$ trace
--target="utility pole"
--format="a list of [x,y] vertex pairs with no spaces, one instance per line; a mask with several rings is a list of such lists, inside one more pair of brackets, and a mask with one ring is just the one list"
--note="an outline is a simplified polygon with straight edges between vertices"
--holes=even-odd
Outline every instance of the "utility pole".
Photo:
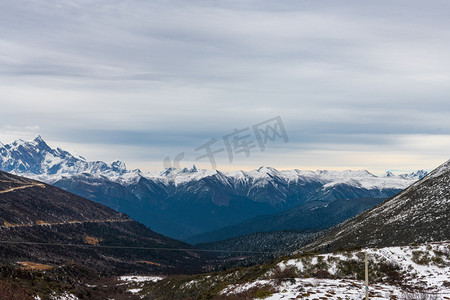
[[366,295],[365,299],[368,300],[369,298],[368,294],[369,294],[368,277],[368,261],[367,252],[365,252],[365,295]]

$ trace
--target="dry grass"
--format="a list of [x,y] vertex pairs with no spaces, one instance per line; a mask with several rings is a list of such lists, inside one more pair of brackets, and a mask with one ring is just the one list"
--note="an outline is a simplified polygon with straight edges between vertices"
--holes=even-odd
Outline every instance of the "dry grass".
[[23,262],[18,262],[19,265],[21,265],[21,269],[28,270],[48,270],[53,268],[53,266],[42,264],[25,261],[21,261]]
[[86,244],[88,244],[98,246],[99,244],[102,240],[103,239],[99,239],[94,237],[87,236],[83,238],[85,239],[84,240]]
[[139,263],[145,264],[158,266],[162,266],[163,265],[154,262],[148,261],[136,261]]

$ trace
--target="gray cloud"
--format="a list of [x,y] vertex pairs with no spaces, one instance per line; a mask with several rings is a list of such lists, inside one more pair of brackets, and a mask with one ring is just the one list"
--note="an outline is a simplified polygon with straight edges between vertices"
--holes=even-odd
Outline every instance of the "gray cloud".
[[[448,149],[439,144],[430,157],[416,151],[424,141],[424,136],[448,137],[450,132],[448,95],[450,91],[450,34],[447,13],[450,4],[445,1],[383,1],[371,2],[349,1],[340,2],[328,1],[110,1],[0,1],[0,96],[3,114],[1,126],[23,127],[38,125],[42,135],[56,142],[91,145],[99,160],[109,145],[117,145],[117,155],[126,159],[157,161],[157,157],[173,150],[188,149],[213,137],[220,137],[236,128],[243,128],[278,115],[282,115],[292,142],[276,150],[282,153],[304,155],[306,150],[327,151],[360,151],[365,154],[371,146],[374,152],[406,151],[425,165],[446,158]],[[265,158],[276,165],[285,166],[305,163],[270,156]],[[143,149],[140,155],[127,158],[125,145]],[[320,165],[323,158],[314,154],[311,158],[311,165]],[[402,137],[415,137],[416,144],[404,144]],[[259,164],[259,159],[245,161],[246,165]],[[351,159],[342,160],[342,166],[352,164]]]

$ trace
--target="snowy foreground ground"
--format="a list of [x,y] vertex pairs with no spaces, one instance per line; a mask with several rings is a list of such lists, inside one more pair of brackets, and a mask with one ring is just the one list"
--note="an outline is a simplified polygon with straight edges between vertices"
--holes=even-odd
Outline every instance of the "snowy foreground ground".
[[127,290],[132,294],[136,294],[140,293],[142,289],[139,284],[151,282],[155,282],[163,279],[162,277],[156,276],[122,276],[118,278],[120,279],[119,280],[125,283],[122,284],[130,284],[136,286]]
[[[249,299],[249,295],[255,299],[313,299],[317,300],[332,299],[364,299],[365,293],[365,287],[362,279],[364,272],[364,257],[367,252],[369,264],[369,283],[370,299],[382,300],[419,300],[450,299],[450,241],[399,247],[374,248],[328,254],[306,255],[298,255],[275,264],[268,268],[262,275],[251,281],[235,284],[222,285],[226,280],[237,274],[233,270],[228,273],[199,275],[186,280],[178,286],[172,285],[170,276],[166,278],[155,276],[122,276],[118,278],[118,284],[127,288],[129,294],[144,299],[152,299],[152,290],[155,284],[169,282],[170,289],[175,289],[179,292],[203,289],[212,289],[217,286],[221,286],[218,294],[221,298],[244,299]],[[70,293],[53,297],[53,299],[72,300],[78,299]]]
[[[266,299],[347,299],[364,299],[365,295],[365,289],[364,282],[355,280],[317,279],[296,279],[295,282],[284,283],[277,286],[278,291],[263,299]],[[450,292],[445,290],[421,292],[406,291],[397,286],[381,284],[372,284],[369,290],[370,299],[382,300],[387,299],[417,299],[444,299],[450,299]],[[250,284],[226,290],[224,294],[228,295],[248,289],[257,285],[264,285],[269,284],[273,285],[273,282],[261,280]]]
[[[362,267],[364,254],[367,251],[369,262],[369,269],[378,268],[380,264],[394,265],[399,270],[392,274],[393,279],[383,278],[383,281],[392,281],[388,284],[382,283],[369,283],[370,299],[450,299],[450,242],[441,242],[414,246],[396,247],[390,247],[378,249],[369,249],[341,254],[326,254],[307,259],[303,258],[286,260],[277,265],[281,271],[292,268],[301,273],[307,269],[321,269],[325,267],[330,277],[340,277],[342,272],[342,261],[359,262]],[[365,295],[365,286],[363,280],[349,279],[294,278],[289,280],[262,279],[242,285],[230,286],[222,292],[222,295],[238,294],[257,286],[273,286],[274,292],[265,299],[363,299]]]

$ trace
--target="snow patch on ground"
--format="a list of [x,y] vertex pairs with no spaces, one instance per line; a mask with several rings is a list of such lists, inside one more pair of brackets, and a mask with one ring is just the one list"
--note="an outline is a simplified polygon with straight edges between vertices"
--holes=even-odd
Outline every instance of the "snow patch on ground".
[[[59,294],[61,295],[56,295],[54,294],[49,296],[49,299],[54,300],[78,300],[79,298],[72,294],[65,292],[67,293]],[[34,299],[36,300],[40,300],[42,299],[38,296],[35,296]]]
[[129,293],[136,295],[140,293],[145,283],[154,282],[156,282],[163,279],[163,277],[157,276],[128,275],[126,276],[122,276],[118,277],[118,280],[125,283],[119,284],[120,285],[126,285]]
[[135,288],[133,289],[129,289],[128,291],[133,294],[137,294],[143,290],[140,288]]
[[126,276],[120,276],[119,279],[120,281],[124,281],[128,283],[135,283],[150,282],[148,281],[155,282],[163,279],[163,277],[157,276],[142,276],[128,275]]

